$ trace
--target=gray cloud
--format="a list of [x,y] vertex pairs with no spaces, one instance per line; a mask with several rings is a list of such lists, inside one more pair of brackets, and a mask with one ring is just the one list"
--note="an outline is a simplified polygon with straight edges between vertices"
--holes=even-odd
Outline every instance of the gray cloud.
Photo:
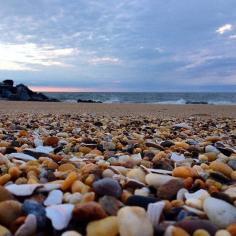
[[[182,0],[126,0],[114,1],[106,0],[102,1],[92,0],[40,0],[36,1],[26,0],[9,0],[0,2],[0,53],[3,48],[6,55],[6,46],[12,50],[12,56],[0,56],[0,76],[13,78],[17,81],[38,86],[87,87],[102,89],[131,91],[196,90],[232,90],[235,86],[236,75],[235,64],[236,46],[235,42],[236,28],[236,13],[234,0],[200,0],[196,1]],[[20,50],[22,45],[34,45],[34,49],[27,46],[25,51]],[[61,54],[57,52],[65,52]]]

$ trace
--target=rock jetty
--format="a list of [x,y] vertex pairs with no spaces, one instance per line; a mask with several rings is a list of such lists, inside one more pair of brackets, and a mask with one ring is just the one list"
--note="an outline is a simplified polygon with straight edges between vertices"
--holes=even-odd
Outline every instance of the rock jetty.
[[37,101],[54,102],[58,102],[59,100],[47,97],[47,96],[42,93],[38,93],[31,90],[26,86],[23,84],[19,84],[15,86],[14,85],[14,81],[12,80],[5,80],[1,82],[0,83],[0,99],[16,101]]

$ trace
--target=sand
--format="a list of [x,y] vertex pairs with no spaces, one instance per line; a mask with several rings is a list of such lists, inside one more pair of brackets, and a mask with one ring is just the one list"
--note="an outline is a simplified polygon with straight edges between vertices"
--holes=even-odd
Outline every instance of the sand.
[[70,103],[38,102],[26,102],[4,101],[0,101],[0,110],[1,114],[17,113],[21,112],[26,113],[30,112],[37,113],[67,114],[66,113],[80,114],[86,113],[91,114],[119,116],[127,115],[144,116],[156,116],[160,118],[170,117],[183,118],[193,116],[201,118],[206,118],[204,117],[213,118],[220,118],[227,117],[236,118],[236,106],[232,105],[187,105],[145,104],[90,104],[84,103],[74,104]]

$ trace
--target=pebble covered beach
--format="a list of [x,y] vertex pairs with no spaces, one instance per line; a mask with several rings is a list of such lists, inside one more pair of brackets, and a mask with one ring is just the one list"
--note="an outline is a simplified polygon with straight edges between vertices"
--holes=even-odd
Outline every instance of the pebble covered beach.
[[232,106],[221,106],[199,105],[194,106],[136,105],[83,104],[0,102],[0,236],[39,236],[48,235],[77,236],[81,235],[94,236],[191,236],[236,236],[236,108]]

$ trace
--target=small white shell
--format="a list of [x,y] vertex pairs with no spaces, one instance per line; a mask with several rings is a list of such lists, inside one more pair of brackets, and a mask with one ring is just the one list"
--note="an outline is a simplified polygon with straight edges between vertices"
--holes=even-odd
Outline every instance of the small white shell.
[[63,199],[63,195],[62,191],[58,190],[54,190],[52,191],[51,191],[46,199],[45,198],[44,205],[47,206],[61,204]]
[[52,147],[48,146],[37,146],[35,149],[36,152],[40,152],[43,153],[48,154],[54,150]]
[[70,221],[72,216],[72,212],[74,208],[74,205],[70,204],[62,204],[58,205],[53,205],[46,208],[46,216],[51,220],[53,227],[57,230],[61,230],[65,228],[66,228]]
[[11,184],[4,187],[11,193],[16,196],[28,196],[32,195],[34,191],[38,188],[42,186],[41,184],[23,184],[19,185],[13,184]]
[[7,156],[10,158],[14,158],[26,161],[34,160],[38,160],[37,159],[29,155],[22,153],[12,153]]
[[185,194],[188,193],[188,190],[184,188],[182,188],[177,192],[177,195],[176,199],[178,200],[182,200],[182,202],[185,198]]
[[152,203],[148,204],[147,214],[150,221],[154,227],[157,227],[159,223],[161,214],[164,208],[165,204],[165,202],[163,201],[158,201],[160,202]]
[[201,217],[205,217],[206,215],[206,213],[202,211],[195,208],[184,205],[183,208],[188,211],[192,212]]
[[170,159],[176,162],[180,161],[184,161],[185,160],[185,156],[182,154],[180,155],[176,153],[172,153]]

